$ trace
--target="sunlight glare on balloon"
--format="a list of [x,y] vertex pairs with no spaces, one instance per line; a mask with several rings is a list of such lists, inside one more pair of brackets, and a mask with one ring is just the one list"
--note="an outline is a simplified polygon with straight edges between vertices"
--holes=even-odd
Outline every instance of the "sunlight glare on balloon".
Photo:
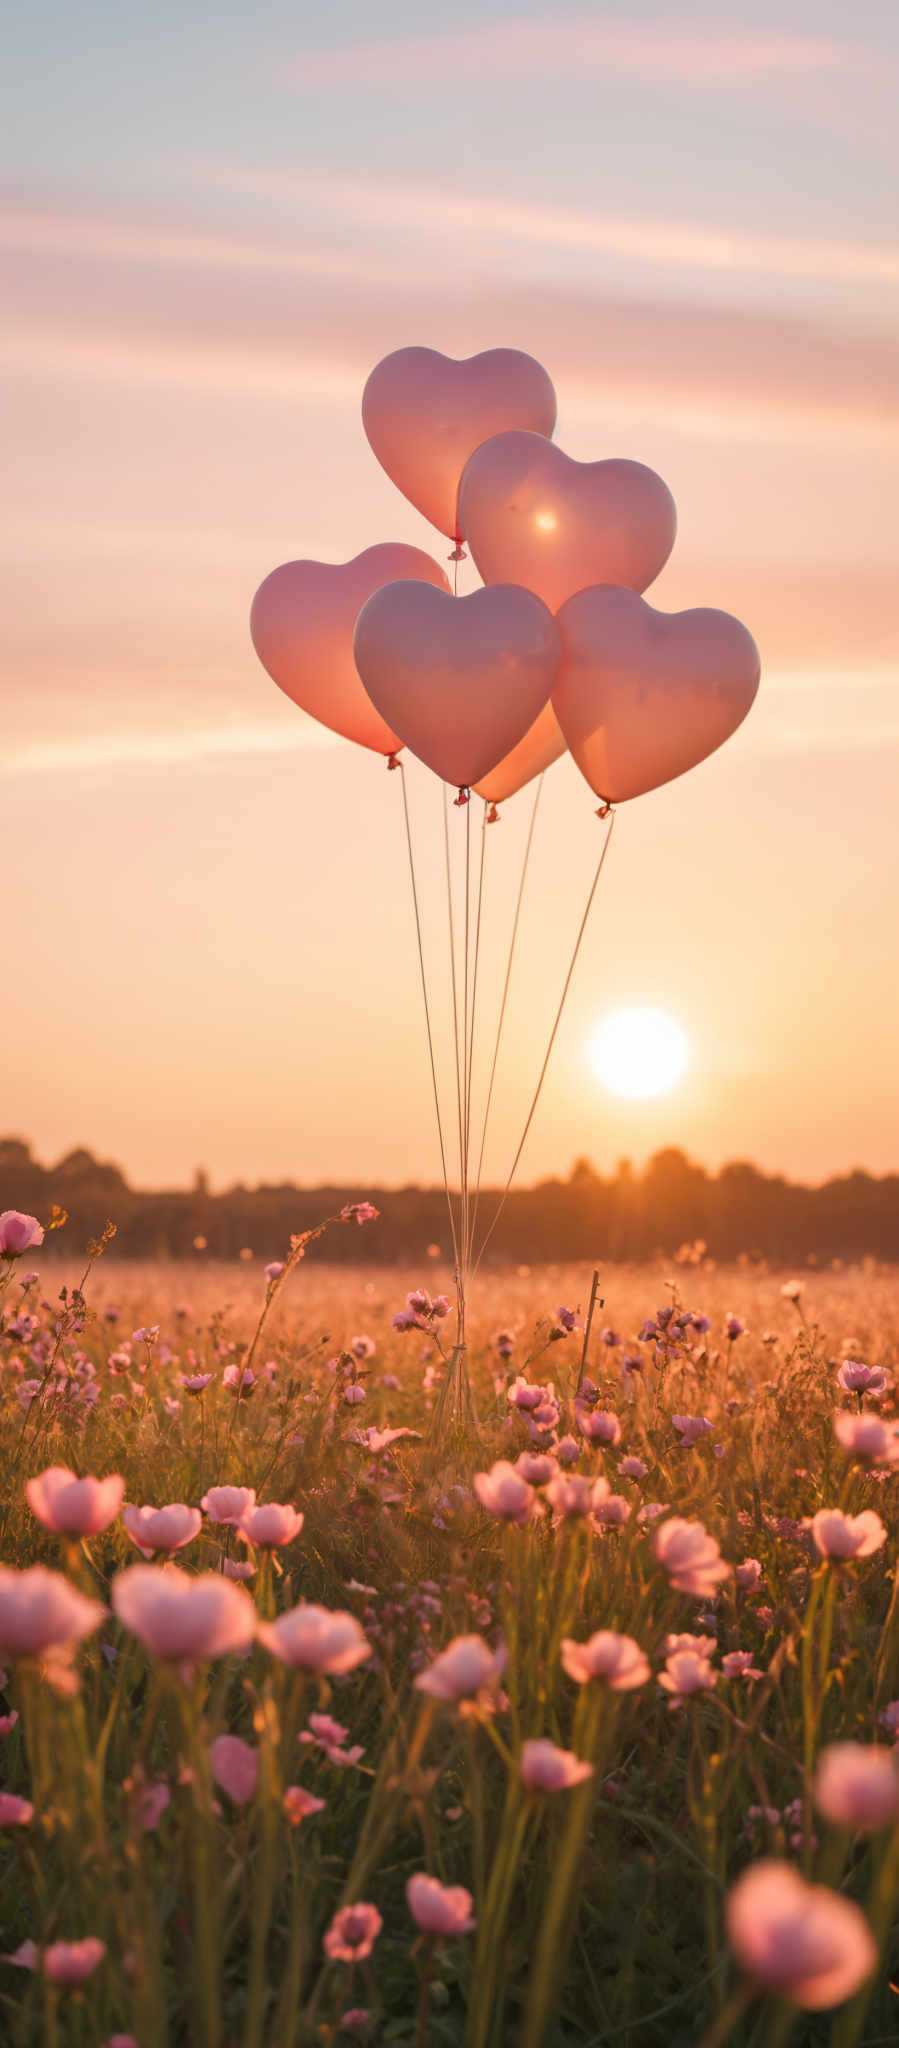
[[608,1016],[595,1032],[591,1047],[592,1066],[600,1079],[614,1094],[633,1099],[645,1099],[658,1095],[674,1085],[684,1072],[688,1057],[688,1043],[680,1026],[664,1012],[647,1005],[622,1010]]

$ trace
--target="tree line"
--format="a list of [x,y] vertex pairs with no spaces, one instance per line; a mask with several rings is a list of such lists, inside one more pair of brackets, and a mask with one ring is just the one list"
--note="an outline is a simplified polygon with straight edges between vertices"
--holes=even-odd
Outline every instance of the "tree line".
[[[639,1172],[625,1159],[605,1178],[586,1159],[577,1161],[566,1179],[550,1179],[510,1193],[491,1238],[486,1263],[645,1260],[659,1255],[730,1260],[742,1255],[784,1263],[875,1260],[899,1262],[899,1173],[878,1178],[859,1170],[812,1187],[763,1173],[751,1163],[736,1161],[711,1174],[674,1147],[658,1151]],[[451,1249],[443,1188],[263,1185],[211,1191],[205,1172],[198,1171],[189,1190],[138,1191],[121,1171],[80,1147],[49,1168],[37,1162],[23,1139],[0,1139],[0,1209],[19,1208],[46,1222],[54,1204],[68,1211],[67,1225],[46,1239],[46,1253],[70,1253],[101,1233],[108,1217],[117,1225],[109,1256],[185,1259],[282,1256],[292,1235],[359,1200],[371,1201],[381,1213],[363,1229],[351,1225],[328,1233],[310,1255],[341,1263],[421,1262],[435,1245],[446,1260]],[[480,1214],[489,1223],[499,1200],[499,1190],[481,1193]]]

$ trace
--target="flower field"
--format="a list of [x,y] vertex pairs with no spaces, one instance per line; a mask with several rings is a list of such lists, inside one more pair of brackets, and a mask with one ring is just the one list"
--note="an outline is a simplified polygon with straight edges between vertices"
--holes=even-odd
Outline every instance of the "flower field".
[[[128,1266],[97,1242],[80,1262],[13,1210],[0,1217],[0,1516],[0,2039],[16,2048],[283,2048],[364,2041],[456,2048],[782,2048],[782,2043],[874,2048],[899,2039],[899,1619],[897,1615],[899,1274],[880,1268],[788,1273],[711,1265],[699,1248],[664,1266],[604,1269],[591,1311],[591,1274],[564,1267],[482,1273],[467,1301],[468,1404],[448,1274],[316,1264],[312,1233],[267,1265]],[[365,1228],[364,1203],[329,1221],[330,1232]]]

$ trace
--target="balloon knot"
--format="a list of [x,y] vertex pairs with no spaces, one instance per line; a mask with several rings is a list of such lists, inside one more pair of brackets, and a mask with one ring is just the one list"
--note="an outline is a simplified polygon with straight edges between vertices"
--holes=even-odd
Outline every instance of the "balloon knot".
[[456,536],[456,545],[447,559],[454,562],[460,562],[467,559],[466,551],[462,543],[461,536]]
[[459,787],[457,796],[453,803],[455,807],[463,807],[469,803],[471,794],[471,789],[467,786],[463,785]]
[[401,765],[397,752],[391,752],[387,758],[386,764],[388,771],[398,770]]
[[604,819],[611,815],[613,807],[610,801],[605,800],[598,809],[596,814],[600,819]]
[[485,822],[489,825],[500,821],[500,813],[495,803],[491,803],[488,809]]

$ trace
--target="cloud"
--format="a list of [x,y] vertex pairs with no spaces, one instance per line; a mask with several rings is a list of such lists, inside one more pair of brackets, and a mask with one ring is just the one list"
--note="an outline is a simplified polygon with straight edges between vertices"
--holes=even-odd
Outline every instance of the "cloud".
[[212,763],[256,756],[281,756],[289,752],[337,746],[340,739],[312,720],[299,715],[291,729],[245,725],[222,730],[170,731],[147,733],[102,734],[51,741],[33,741],[5,750],[0,760],[0,779],[132,769],[161,769],[179,765]]
[[727,86],[750,86],[763,80],[839,74],[862,61],[859,51],[843,41],[780,30],[726,24],[715,18],[661,16],[640,22],[594,15],[555,19],[514,18],[423,34],[325,46],[308,46],[296,54],[288,74],[303,91],[409,88],[427,84],[489,84],[496,78],[634,78],[712,90]]

